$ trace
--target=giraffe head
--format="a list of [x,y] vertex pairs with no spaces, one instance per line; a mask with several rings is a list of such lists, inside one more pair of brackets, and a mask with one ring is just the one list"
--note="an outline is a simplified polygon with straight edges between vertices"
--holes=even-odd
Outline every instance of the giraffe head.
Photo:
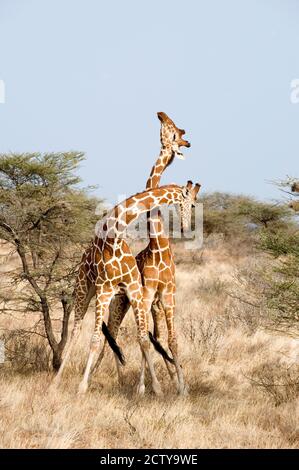
[[192,207],[194,207],[197,201],[197,195],[200,189],[201,185],[197,182],[194,187],[192,181],[188,181],[186,185],[182,189],[182,201],[180,205],[181,217],[181,225],[183,230],[187,230],[191,224],[191,219]]
[[167,148],[171,148],[174,157],[180,158],[181,159],[185,159],[181,151],[180,152],[180,147],[189,147],[192,145],[188,141],[183,139],[182,137],[185,133],[185,130],[178,128],[174,123],[167,115],[166,113],[162,112],[157,113],[159,119],[161,122],[161,128],[160,135],[161,145]]

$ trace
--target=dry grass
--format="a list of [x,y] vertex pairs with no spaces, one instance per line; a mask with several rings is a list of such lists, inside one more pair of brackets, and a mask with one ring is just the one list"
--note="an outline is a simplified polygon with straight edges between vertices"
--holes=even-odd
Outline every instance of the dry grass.
[[[83,397],[76,397],[76,390],[88,352],[88,345],[93,322],[93,307],[89,309],[79,346],[67,371],[60,389],[55,393],[47,391],[52,375],[48,370],[38,370],[38,364],[47,362],[43,340],[38,337],[31,337],[30,343],[19,344],[12,365],[3,365],[0,370],[0,447],[9,448],[232,448],[283,448],[298,447],[299,439],[298,416],[299,403],[298,394],[298,373],[299,344],[295,339],[271,334],[259,329],[248,329],[242,320],[231,321],[231,313],[237,309],[227,291],[234,289],[236,269],[247,266],[248,258],[240,256],[232,259],[226,248],[207,249],[194,260],[191,255],[185,258],[177,246],[177,320],[181,359],[189,392],[189,397],[178,397],[170,384],[161,359],[155,354],[156,368],[165,393],[164,398],[158,399],[152,395],[148,381],[145,397],[137,398],[135,394],[140,359],[132,311],[127,317],[123,325],[119,341],[126,355],[125,382],[123,389],[118,388],[112,353],[108,350],[101,368],[93,378],[88,393]],[[1,327],[18,328],[18,319],[0,317]],[[239,302],[238,307],[241,311],[245,306]]]

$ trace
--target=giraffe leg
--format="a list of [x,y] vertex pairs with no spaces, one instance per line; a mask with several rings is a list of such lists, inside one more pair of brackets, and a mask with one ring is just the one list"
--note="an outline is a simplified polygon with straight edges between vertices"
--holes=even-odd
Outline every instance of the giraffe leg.
[[139,395],[143,395],[145,392],[145,376],[146,360],[145,356],[142,351],[141,367],[140,371],[139,382],[137,388],[137,394]]
[[70,341],[67,347],[60,367],[58,372],[54,378],[52,384],[57,386],[60,383],[62,375],[66,365],[70,358],[73,348],[77,341],[81,331],[82,322],[88,308],[90,301],[93,296],[95,291],[93,286],[88,284],[85,274],[79,273],[79,278],[76,291],[75,310],[75,315],[74,324],[72,332]]
[[[110,304],[111,308],[109,312],[108,328],[113,338],[116,340],[117,338],[120,326],[124,318],[130,307],[130,303],[128,298],[125,294],[121,295],[115,297],[115,302]],[[124,381],[123,378],[123,370],[118,357],[115,353],[114,355],[118,377],[119,386],[123,386]]]
[[[162,305],[160,300],[155,300],[152,305],[152,306],[151,310],[154,324],[154,336],[159,342],[160,340],[161,332],[161,328],[162,322],[164,322],[165,317],[165,313]],[[176,373],[171,366],[171,365],[163,356],[163,359],[169,375],[172,381],[176,381]]]
[[101,351],[100,352],[96,362],[95,363],[91,371],[92,374],[97,371],[103,359],[105,353],[107,342],[106,337],[104,340],[104,343]]
[[[99,367],[104,357],[105,352],[107,344],[107,340],[105,337],[104,342],[102,349],[99,354],[98,357],[91,370],[91,374],[93,374]],[[118,378],[119,385],[122,386],[123,384],[123,377],[121,369],[121,365],[118,357],[116,353],[113,352],[117,370]]]
[[168,332],[168,344],[174,360],[178,381],[178,391],[180,395],[184,395],[187,393],[187,389],[185,387],[183,374],[181,365],[180,365],[178,357],[178,348],[176,335],[174,325],[174,293],[171,291],[163,292],[162,298],[162,302],[164,309],[166,320]]
[[109,286],[109,287],[101,285],[100,287],[96,286],[96,315],[94,331],[91,341],[89,356],[87,362],[83,378],[79,386],[78,393],[82,394],[87,391],[89,378],[94,362],[97,358],[99,353],[101,333],[102,326],[103,320],[105,314],[108,309],[109,305],[114,293],[114,289]]
[[[129,310],[130,304],[128,297],[124,294],[116,294],[113,298],[109,306],[109,314],[108,323],[107,327],[112,337],[116,340],[119,330],[121,324],[128,310]],[[124,384],[123,383],[122,367],[116,354],[114,354],[118,376],[118,380],[120,385]],[[103,347],[94,368],[94,371],[97,370],[103,359],[107,342],[106,338]]]
[[148,365],[151,377],[153,390],[155,394],[159,396],[162,395],[162,390],[156,375],[150,352],[150,342],[148,332],[148,313],[154,297],[155,290],[144,287],[143,292],[143,297],[140,290],[131,290],[129,285],[127,291],[130,302],[133,308],[137,325],[138,338],[142,353],[145,359],[142,359],[140,376],[138,390],[139,391],[144,389],[144,370],[145,360]]

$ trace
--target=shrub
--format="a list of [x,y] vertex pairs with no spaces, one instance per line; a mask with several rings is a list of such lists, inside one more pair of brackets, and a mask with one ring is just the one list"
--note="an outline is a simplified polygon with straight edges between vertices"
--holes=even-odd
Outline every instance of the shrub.
[[270,254],[274,259],[273,268],[264,277],[266,284],[266,288],[264,292],[269,307],[272,313],[273,327],[279,330],[287,330],[291,333],[296,335],[299,330],[299,230],[294,229],[289,232],[283,231],[279,231],[275,233],[263,233],[261,239],[260,248]]
[[288,366],[280,364],[272,364],[266,363],[253,370],[250,380],[253,386],[259,387],[264,393],[272,398],[276,406],[280,405],[280,404],[294,400],[298,397],[299,389],[299,366],[295,364]]

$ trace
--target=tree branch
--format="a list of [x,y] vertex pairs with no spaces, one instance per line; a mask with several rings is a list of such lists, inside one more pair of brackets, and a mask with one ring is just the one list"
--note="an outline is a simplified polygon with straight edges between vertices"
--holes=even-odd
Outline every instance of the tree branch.
[[39,287],[34,278],[31,274],[29,268],[24,247],[20,239],[13,229],[4,221],[0,221],[0,225],[8,232],[12,235],[13,239],[15,245],[22,264],[24,277],[30,284],[40,299],[41,307],[44,318],[46,334],[50,345],[53,350],[57,348],[57,342],[53,333],[52,324],[50,316],[49,308],[46,296],[44,291]]

